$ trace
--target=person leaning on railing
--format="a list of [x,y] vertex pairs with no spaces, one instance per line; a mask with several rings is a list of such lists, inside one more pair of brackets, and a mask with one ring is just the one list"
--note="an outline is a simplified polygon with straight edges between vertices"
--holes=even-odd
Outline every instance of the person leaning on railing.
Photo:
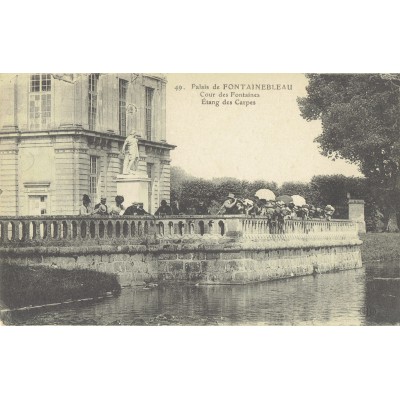
[[91,203],[90,197],[86,194],[84,194],[82,200],[82,204],[79,209],[79,215],[90,215],[92,214]]
[[210,213],[208,207],[206,207],[204,202],[202,201],[201,200],[195,208],[195,211],[196,215],[209,215]]
[[325,207],[324,214],[325,212],[325,217],[327,221],[330,221],[334,212],[335,212],[335,208],[330,205],[328,205]]
[[96,204],[94,208],[94,210],[92,214],[97,215],[108,215],[108,207],[106,204],[106,198],[102,196],[101,199],[100,203]]
[[162,200],[160,206],[155,213],[155,216],[159,216],[161,217],[166,216],[173,215],[172,209],[171,208],[168,204],[166,200]]
[[144,210],[143,205],[143,203],[135,202],[133,202],[131,206],[127,207],[123,215],[126,216],[147,216],[145,215],[151,216],[151,214]]
[[124,198],[123,196],[117,195],[115,198],[115,205],[111,207],[110,206],[109,215],[117,216],[115,215],[123,215],[125,210],[125,207],[123,206]]
[[234,215],[240,213],[238,212],[237,203],[238,201],[232,193],[229,193],[226,199],[218,212],[218,214],[230,215]]

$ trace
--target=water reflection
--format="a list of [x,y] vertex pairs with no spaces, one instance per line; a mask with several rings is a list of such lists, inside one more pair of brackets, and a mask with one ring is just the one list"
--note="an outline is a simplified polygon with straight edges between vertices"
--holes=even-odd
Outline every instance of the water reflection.
[[400,266],[399,262],[394,262],[390,264],[377,264],[368,266],[367,270],[366,291],[366,303],[365,308],[366,320],[366,324],[371,325],[396,325],[400,324]]
[[194,323],[211,321],[219,325],[357,325],[400,324],[400,268],[398,263],[369,265],[362,269],[322,275],[295,278],[259,284],[231,286],[181,286],[169,287],[124,289],[119,297],[84,303],[76,303],[50,308],[19,311],[3,314],[3,320],[8,324],[35,324],[46,325],[59,324],[63,325],[80,324],[98,325],[117,324],[141,324],[159,322],[156,317],[162,314],[171,316],[180,323],[189,325]]

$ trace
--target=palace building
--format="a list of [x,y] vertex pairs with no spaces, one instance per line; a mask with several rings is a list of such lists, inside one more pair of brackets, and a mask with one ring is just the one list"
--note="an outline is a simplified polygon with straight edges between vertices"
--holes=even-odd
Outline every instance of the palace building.
[[127,134],[127,109],[131,105],[137,110],[130,128],[140,134],[138,170],[147,177],[148,196],[142,194],[149,212],[154,213],[162,199],[170,200],[170,151],[176,147],[166,142],[166,80],[162,75],[148,74],[92,74],[0,74],[0,215],[12,216],[35,215],[76,215],[84,193],[91,197],[93,206],[103,196],[107,198],[107,204],[114,204],[114,198],[117,194],[117,176],[121,174],[124,159],[121,150]]

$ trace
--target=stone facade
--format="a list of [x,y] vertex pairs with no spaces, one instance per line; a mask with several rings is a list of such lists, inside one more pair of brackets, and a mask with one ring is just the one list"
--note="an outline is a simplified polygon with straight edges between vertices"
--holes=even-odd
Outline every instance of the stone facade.
[[[117,193],[116,176],[122,172],[123,159],[120,152],[128,130],[136,130],[141,136],[139,143],[140,156],[138,169],[148,176],[148,197],[149,211],[154,212],[163,198],[169,201],[170,185],[170,151],[175,147],[166,143],[166,82],[162,75],[128,74],[12,74],[0,76],[0,186],[1,192],[0,215],[77,215],[83,194],[89,194],[94,205],[103,194],[111,205]],[[133,104],[137,110],[131,127],[125,110],[129,104]]]

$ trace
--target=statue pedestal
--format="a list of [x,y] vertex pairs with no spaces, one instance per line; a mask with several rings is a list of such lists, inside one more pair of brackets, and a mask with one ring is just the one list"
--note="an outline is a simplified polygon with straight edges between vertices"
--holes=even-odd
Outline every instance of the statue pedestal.
[[146,173],[141,171],[133,172],[129,174],[123,174],[117,175],[117,194],[124,196],[124,202],[123,204],[125,208],[129,207],[134,202],[143,203],[143,208],[148,211],[149,191],[149,183],[151,179],[147,177]]

